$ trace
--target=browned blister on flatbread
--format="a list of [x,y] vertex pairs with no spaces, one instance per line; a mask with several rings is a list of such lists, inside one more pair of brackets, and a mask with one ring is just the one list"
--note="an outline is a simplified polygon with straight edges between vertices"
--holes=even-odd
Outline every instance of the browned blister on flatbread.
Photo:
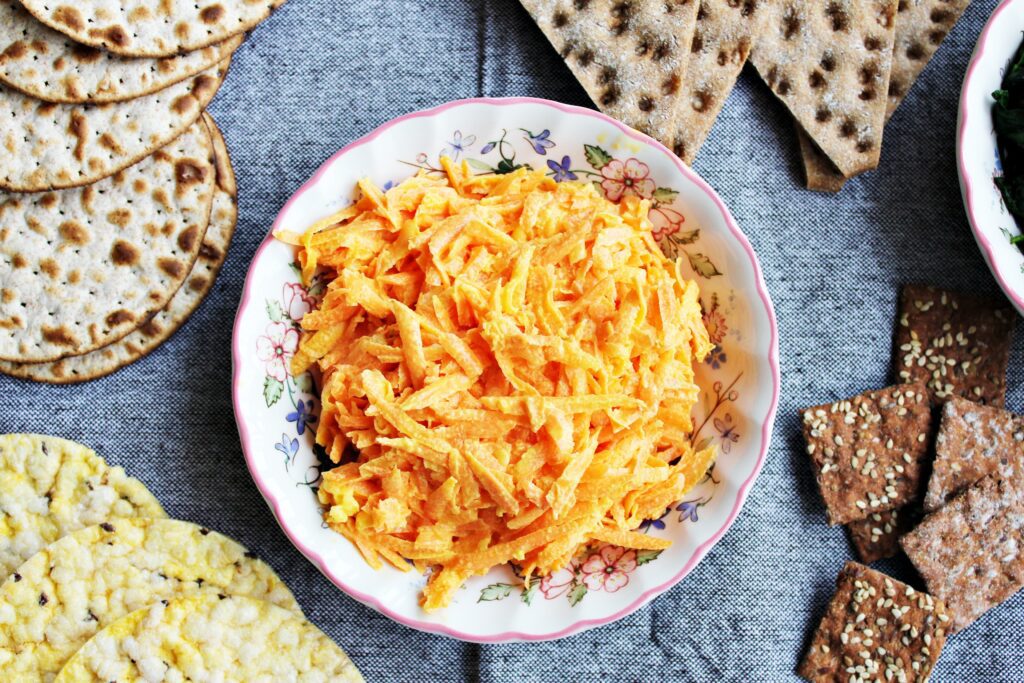
[[0,329],[0,359],[22,362],[44,362],[91,351],[122,338],[163,308],[186,279],[199,253],[210,218],[215,181],[213,150],[207,126],[199,120],[176,140],[130,168],[90,186],[54,192],[31,194],[0,194]]
[[133,57],[166,57],[206,47],[247,31],[266,19],[274,9],[284,4],[285,0],[135,0],[129,3],[122,0],[20,0],[38,20],[82,44]]
[[[892,64],[887,96],[886,121],[891,117],[917,78],[968,5],[971,0],[899,0],[895,24],[895,33]],[[846,177],[806,137],[802,131],[798,133],[808,189],[837,193],[845,183]]]
[[197,119],[219,89],[228,68],[228,60],[158,92],[129,101],[96,105],[56,104],[41,101],[0,85],[0,188],[21,192],[29,192],[85,186],[123,170],[174,140]]
[[955,630],[966,628],[988,610],[1011,597],[1024,585],[1024,490],[1019,482],[990,476],[973,485],[940,509],[927,516],[918,527],[901,539],[902,547],[927,585],[929,591],[946,602],[953,616]]
[[921,285],[907,285],[902,290],[895,334],[894,371],[899,382],[925,382],[935,406],[953,396],[961,396],[978,403],[1000,407],[1005,403],[1007,369],[1016,313],[1007,305]]
[[924,385],[895,386],[804,410],[802,417],[807,450],[826,509],[829,525],[836,525],[866,518],[872,513],[885,511],[908,504],[917,497],[924,463],[930,445],[931,413]]
[[29,380],[58,384],[78,383],[105,376],[146,356],[168,339],[184,324],[210,291],[227,254],[237,221],[237,204],[235,178],[227,148],[219,130],[209,114],[204,114],[204,120],[212,133],[216,164],[216,187],[212,203],[210,221],[196,260],[188,276],[166,306],[129,334],[113,343],[91,352],[45,363],[16,363],[0,360],[0,373]]
[[911,683],[927,681],[945,643],[950,618],[942,601],[888,576],[855,562],[848,562],[837,578],[836,591],[812,639],[810,646],[798,669],[798,674],[813,683],[846,683],[850,681],[900,681]]
[[688,165],[692,163],[726,101],[768,16],[765,6],[770,0],[701,0],[689,59],[675,123],[676,134],[673,149]]
[[897,0],[829,0],[825,2],[806,0],[780,0],[769,5],[768,22],[751,55],[751,59],[761,76],[776,95],[787,105],[799,124],[845,176],[852,176],[877,166],[882,140],[894,35],[894,20]]
[[674,124],[686,77],[699,0],[635,0],[631,2],[612,0],[520,0],[592,99],[603,112],[671,147],[675,136]]
[[16,0],[0,0],[0,82],[39,99],[59,103],[104,103],[130,100],[166,88],[227,59],[242,42],[241,35],[199,50],[164,58],[127,58],[74,42],[38,21]]
[[915,517],[914,504],[901,508],[873,513],[863,520],[851,522],[847,525],[851,543],[861,561],[867,564],[896,555],[899,550],[899,538],[913,527],[913,521]]
[[1024,475],[1024,418],[1001,409],[985,406],[954,396],[945,403],[936,439],[935,459],[924,502],[925,510],[932,511],[938,509],[953,497],[984,477],[995,474],[1006,479]]

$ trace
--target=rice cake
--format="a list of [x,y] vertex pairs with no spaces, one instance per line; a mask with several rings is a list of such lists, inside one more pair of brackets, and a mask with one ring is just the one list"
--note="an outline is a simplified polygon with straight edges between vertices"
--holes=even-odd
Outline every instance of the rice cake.
[[239,35],[224,42],[191,52],[160,59],[138,59],[126,58],[77,43],[39,22],[16,0],[0,0],[0,82],[41,100],[58,103],[103,103],[129,100],[161,90],[227,59],[242,42],[243,36]]
[[130,4],[116,0],[20,0],[38,20],[78,42],[118,54],[135,57],[165,57],[202,48],[248,31],[267,18],[273,10],[284,4],[285,0],[136,0]]
[[0,159],[0,188],[20,192],[33,192],[76,187],[92,184],[132,165],[176,139],[197,120],[220,86],[228,68],[228,59],[219,64],[160,91],[128,101],[95,105],[57,104],[41,101],[5,86],[0,86],[0,140],[6,152]]
[[931,412],[924,385],[916,384],[896,386],[864,393],[851,398],[807,409],[802,414],[807,450],[826,509],[829,525],[835,525],[863,519],[872,513],[894,509],[912,502],[918,495],[926,457],[930,446]]
[[671,148],[676,131],[674,124],[686,77],[699,0],[638,0],[629,4],[611,0],[590,0],[584,3],[567,0],[520,0],[594,102],[603,112],[656,139]]
[[122,338],[164,307],[185,279],[198,255],[208,223],[215,184],[215,165],[210,135],[203,121],[198,121],[176,141],[125,171],[89,187],[32,195],[0,193],[0,326],[7,331],[0,338],[0,359],[22,362],[42,362],[91,351]]
[[989,609],[1008,599],[1024,586],[1024,486],[1012,480],[990,476],[967,489],[939,510],[928,515],[919,526],[901,539],[901,545],[932,594],[944,599],[953,616],[954,630],[963,630]]
[[0,581],[7,578],[18,566],[45,546],[79,529],[117,518],[139,517],[164,518],[165,512],[143,483],[126,475],[122,468],[110,466],[92,450],[78,443],[55,437],[32,434],[7,434],[0,436]]
[[360,682],[364,679],[346,654],[328,637],[309,622],[284,609],[260,600],[236,596],[220,596],[205,594],[159,602],[119,619],[95,635],[69,660],[56,679],[56,683],[104,683],[108,681],[301,681],[305,683]]
[[676,133],[672,149],[688,164],[692,164],[699,150],[714,124],[748,58],[752,46],[764,27],[768,13],[764,7],[768,0],[701,0],[696,22],[689,60],[675,119]]
[[805,0],[780,0],[768,4],[767,28],[762,33],[751,55],[751,60],[770,89],[786,104],[798,123],[845,176],[852,176],[877,166],[882,142],[889,77],[891,68],[897,0],[830,0],[827,4]]
[[[892,116],[945,37],[959,19],[971,0],[900,0],[895,21],[895,33],[892,63],[887,96],[886,121]],[[809,139],[801,129],[798,135],[808,188],[828,192],[838,192],[845,183],[846,179],[830,160]]]
[[852,681],[887,681],[911,683],[927,681],[945,643],[950,617],[942,601],[917,591],[912,587],[858,563],[848,561],[836,580],[837,589],[797,671],[799,675],[814,683],[834,683]]
[[1008,305],[1003,305],[927,286],[907,285],[902,289],[895,336],[894,365],[898,382],[925,382],[935,406],[953,396],[961,396],[975,402],[1000,407],[1005,404],[1006,376],[1013,331],[1017,315]]
[[977,404],[958,397],[953,397],[943,405],[941,421],[936,439],[935,459],[924,502],[925,510],[933,511],[941,507],[953,497],[984,477],[995,474],[1007,479],[1024,474],[1024,418],[1000,409]]
[[166,307],[125,337],[109,345],[88,353],[47,363],[13,363],[0,360],[0,373],[24,379],[57,384],[68,384],[82,382],[105,376],[144,357],[173,335],[200,304],[212,287],[218,272],[226,257],[237,220],[237,206],[235,177],[223,138],[209,114],[204,114],[204,120],[210,128],[215,152],[217,186],[213,199],[211,217],[197,260],[185,282],[174,295]]
[[867,564],[896,555],[899,551],[899,538],[913,527],[914,509],[911,505],[886,511],[872,513],[864,519],[846,524],[851,543],[861,561]]
[[0,587],[0,671],[27,680],[52,680],[71,656],[95,633],[118,619],[161,600],[198,593],[241,595],[265,600],[300,614],[294,598],[272,569],[234,541],[195,524],[176,520],[135,518],[114,520],[80,530],[60,539],[22,564]]

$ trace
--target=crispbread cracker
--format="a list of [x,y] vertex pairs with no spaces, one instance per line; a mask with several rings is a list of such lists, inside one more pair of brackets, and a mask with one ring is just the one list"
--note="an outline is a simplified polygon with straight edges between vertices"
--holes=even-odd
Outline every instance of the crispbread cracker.
[[860,682],[926,683],[946,641],[950,616],[942,602],[886,575],[854,562],[847,562],[836,581],[836,591],[812,639],[808,650],[796,673],[813,683]]
[[108,466],[95,452],[83,445],[55,437],[32,434],[7,434],[0,436],[0,580],[6,579],[16,568],[46,545],[82,528],[117,518],[136,517],[162,518],[166,515],[159,503],[141,482],[126,475],[122,468]]
[[6,151],[0,157],[0,188],[16,191],[27,192],[84,186],[111,175],[135,163],[175,139],[198,118],[219,87],[228,68],[228,60],[158,92],[129,101],[92,106],[45,103],[7,87],[0,86],[0,139]]
[[751,55],[751,59],[763,79],[788,107],[798,122],[844,175],[851,176],[877,166],[882,140],[890,70],[897,0],[829,0],[825,3],[806,0],[781,0],[768,5],[770,18]]
[[83,44],[105,49],[118,54],[137,57],[155,57],[170,56],[208,46],[249,30],[269,16],[272,11],[283,4],[286,0],[137,0],[131,3],[115,0],[21,0],[28,10],[42,22]]
[[917,498],[923,474],[923,467],[930,445],[931,414],[927,392],[923,383],[892,386],[801,411],[807,450],[826,509],[829,525],[836,525],[864,519],[871,514],[904,506]]
[[901,539],[901,545],[932,594],[944,600],[953,616],[954,630],[963,630],[989,609],[1008,599],[1024,586],[1024,484],[993,475],[976,483],[938,510],[928,515],[919,526]]
[[346,654],[328,637],[309,622],[284,609],[260,600],[236,596],[220,596],[205,594],[175,599],[133,612],[100,631],[71,658],[56,679],[56,683],[79,683],[146,680],[235,681],[329,681],[356,683],[365,680]]
[[639,0],[628,3],[609,0],[520,0],[592,99],[603,112],[653,137],[671,148],[676,133],[674,123],[685,80],[698,4],[698,0]]
[[1004,410],[979,404],[954,396],[943,405],[941,422],[936,439],[935,458],[924,501],[924,508],[928,511],[937,510],[959,493],[986,476],[995,475],[1009,479],[1024,477],[1024,418]]
[[[886,121],[892,116],[919,75],[968,5],[971,0],[900,0],[895,21],[895,34],[891,72],[887,98]],[[802,130],[798,132],[808,189],[829,192],[837,192],[844,186],[846,178],[806,137]]]
[[21,362],[41,362],[90,351],[122,338],[166,305],[188,274],[198,254],[208,224],[215,181],[213,150],[207,127],[199,120],[181,138],[127,170],[88,187],[33,195],[0,193],[0,328],[0,358]]
[[0,670],[16,680],[51,680],[71,656],[96,632],[123,616],[162,600],[199,593],[240,595],[267,600],[301,615],[293,596],[271,568],[229,538],[190,523],[175,520],[134,518],[114,520],[80,530],[59,540],[26,561],[0,588]]
[[711,129],[746,61],[752,46],[764,27],[769,14],[763,6],[770,0],[701,0],[690,55],[675,122],[676,132],[673,149],[687,164],[691,164]]
[[213,200],[210,222],[196,261],[187,279],[171,299],[167,306],[131,333],[112,344],[88,353],[48,363],[23,364],[0,361],[0,372],[14,377],[58,384],[78,383],[105,376],[142,358],[169,338],[189,317],[209,292],[227,253],[236,224],[237,210],[235,180],[223,138],[207,113],[204,118],[211,129],[217,161],[217,188]]
[[160,90],[223,61],[231,55],[244,39],[241,35],[203,49],[162,59],[130,59],[79,44],[39,22],[16,0],[0,0],[0,82],[42,100],[61,103],[102,103],[129,100]]

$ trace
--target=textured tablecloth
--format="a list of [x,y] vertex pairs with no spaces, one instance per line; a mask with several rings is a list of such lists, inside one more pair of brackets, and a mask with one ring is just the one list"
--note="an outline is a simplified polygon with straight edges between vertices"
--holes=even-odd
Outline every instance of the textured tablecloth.
[[[230,332],[248,262],[285,199],[336,149],[400,114],[463,97],[528,95],[593,106],[516,0],[291,0],[241,46],[222,90],[211,107],[229,142],[240,185],[240,224],[225,267],[208,300],[174,338],[145,360],[106,379],[75,387],[47,387],[1,378],[0,431],[37,431],[84,441],[149,484],[171,515],[207,524],[256,549],[290,584],[307,615],[346,649],[370,681],[789,681],[832,590],[834,577],[852,553],[842,529],[829,528],[802,448],[797,409],[887,384],[894,312],[899,284],[910,280],[994,294],[998,291],[969,233],[956,176],[954,135],[959,88],[974,42],[996,1],[975,0],[887,127],[881,168],[851,183],[838,197],[801,190],[796,140],[786,112],[748,66],[694,166],[723,197],[761,258],[781,329],[782,395],[773,443],[762,473],[734,526],[687,579],[643,609],[614,624],[550,643],[476,646],[403,628],[340,593],[287,542],[250,479],[240,449],[230,401]],[[936,682],[1024,681],[1024,595],[1018,595],[949,642],[933,678]],[[1019,331],[1011,364],[1008,406],[1024,412],[1024,331]],[[908,564],[884,564],[896,576],[911,577]]]

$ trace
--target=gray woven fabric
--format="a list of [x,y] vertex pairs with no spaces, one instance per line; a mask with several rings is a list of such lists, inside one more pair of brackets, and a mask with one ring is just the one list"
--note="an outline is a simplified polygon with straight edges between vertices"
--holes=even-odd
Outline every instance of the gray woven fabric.
[[[620,622],[557,642],[479,647],[402,628],[341,594],[292,548],[278,528],[247,473],[238,443],[229,395],[231,326],[248,262],[284,200],[335,150],[399,114],[462,97],[530,95],[590,106],[584,94],[516,0],[291,0],[244,43],[212,108],[233,153],[240,189],[241,221],[227,262],[210,297],[182,330],[149,358],[108,378],[78,387],[44,387],[1,378],[0,431],[40,431],[83,441],[146,481],[174,516],[205,523],[257,550],[287,580],[309,617],[342,645],[371,681],[789,681],[844,561],[853,556],[842,529],[829,529],[803,453],[796,410],[886,384],[892,327],[898,286],[908,280],[995,294],[995,284],[969,235],[953,161],[958,89],[974,43],[996,1],[975,0],[887,128],[881,168],[849,185],[837,198],[801,190],[795,138],[784,109],[748,68],[694,166],[724,198],[760,255],[780,323],[783,392],[773,445],[763,472],[735,526],[688,578],[652,604]],[[1024,595],[1019,595],[949,642],[932,680],[961,682],[1024,681],[1019,632],[1024,629]],[[1024,333],[1019,333],[1010,373],[1009,407],[1024,412]],[[884,568],[907,580],[914,577],[906,563],[889,563]]]

